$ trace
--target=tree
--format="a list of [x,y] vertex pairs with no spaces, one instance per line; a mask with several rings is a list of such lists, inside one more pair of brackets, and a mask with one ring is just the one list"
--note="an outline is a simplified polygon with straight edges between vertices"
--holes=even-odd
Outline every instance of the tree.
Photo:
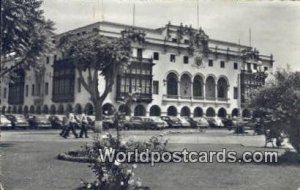
[[274,75],[274,80],[266,87],[256,92],[253,97],[250,104],[256,111],[262,113],[259,115],[266,115],[272,118],[268,126],[271,130],[278,131],[283,131],[287,133],[290,139],[291,144],[293,145],[296,150],[300,151],[300,91],[300,72],[292,72],[287,69],[282,69],[277,71]]
[[40,8],[43,1],[41,0],[32,0],[28,1],[20,0],[3,0],[1,3],[1,22],[2,26],[1,35],[1,58],[4,58],[10,55],[14,56],[16,62],[14,66],[0,73],[0,77],[8,73],[18,66],[32,66],[38,69],[40,65],[37,63],[41,63],[41,58],[45,56],[52,48],[52,43],[53,29],[54,23],[50,20],[46,20],[44,16],[43,17],[44,12]]
[[[102,106],[103,102],[112,89],[112,85],[113,86],[116,79],[117,75],[122,73],[129,65],[129,59],[131,55],[131,44],[130,39],[124,36],[120,38],[112,38],[101,36],[97,33],[95,35],[91,35],[87,37],[78,37],[71,34],[67,34],[60,38],[60,48],[65,52],[67,56],[74,65],[78,72],[81,83],[90,95],[90,98],[94,105],[95,109],[96,121],[96,125],[99,125],[97,121],[102,121]],[[99,79],[100,74],[104,77],[105,88],[103,92],[99,92],[98,87]],[[86,72],[87,77],[83,77]]]

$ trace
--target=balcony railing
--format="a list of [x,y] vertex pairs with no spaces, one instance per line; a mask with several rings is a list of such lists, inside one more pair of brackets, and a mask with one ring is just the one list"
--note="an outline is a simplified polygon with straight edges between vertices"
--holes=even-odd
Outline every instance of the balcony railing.
[[163,99],[168,100],[182,100],[185,101],[183,100],[199,101],[199,100],[206,101],[204,100],[209,101],[213,101],[228,102],[229,100],[229,98],[225,98],[217,97],[219,98],[214,97],[210,97],[196,96],[186,96],[170,95],[163,95]]

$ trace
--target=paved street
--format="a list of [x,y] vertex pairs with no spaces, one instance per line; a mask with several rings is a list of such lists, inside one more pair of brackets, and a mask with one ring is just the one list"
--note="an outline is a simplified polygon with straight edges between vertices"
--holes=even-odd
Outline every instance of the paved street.
[[[1,144],[1,180],[5,189],[11,190],[74,189],[80,185],[80,179],[93,180],[94,176],[88,167],[88,164],[62,161],[56,159],[57,154],[63,152],[70,150],[76,150],[86,143],[91,142],[94,138],[84,139],[76,139],[72,136],[68,139],[61,138],[58,134],[59,130],[29,130],[23,131],[2,131]],[[229,164],[215,163],[211,164],[183,163],[177,164],[167,163],[165,164],[157,164],[154,168],[146,164],[139,164],[136,170],[136,175],[140,176],[144,184],[149,186],[153,189],[165,190],[166,189],[257,189],[295,189],[300,186],[300,168],[297,166],[281,166],[246,164]],[[186,147],[190,150],[204,151],[215,150],[219,150],[225,148],[239,152],[245,151],[264,150],[264,136],[242,135],[235,135],[227,130],[208,130],[204,133],[190,129],[184,130],[169,130],[167,137],[169,140],[169,144],[168,148],[172,150],[181,150]],[[122,136],[126,138],[144,139],[145,140],[153,134],[159,134],[167,131],[121,131]],[[115,130],[111,132],[115,135]],[[269,150],[279,150],[270,148]]]

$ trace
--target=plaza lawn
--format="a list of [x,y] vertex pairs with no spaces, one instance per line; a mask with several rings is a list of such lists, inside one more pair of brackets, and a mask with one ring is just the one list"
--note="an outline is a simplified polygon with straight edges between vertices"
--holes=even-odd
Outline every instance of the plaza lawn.
[[[295,190],[300,187],[300,169],[299,165],[277,164],[261,164],[221,163],[212,163],[208,164],[200,163],[158,163],[153,167],[148,164],[138,164],[135,174],[140,177],[143,184],[149,186],[153,190],[169,190],[167,189],[181,190],[185,189],[190,190],[194,189],[215,190],[221,189],[236,190],[244,189],[281,190]],[[11,134],[16,139],[31,137],[32,141],[25,141],[10,139],[0,144],[1,164],[1,180],[5,190],[40,190],[49,189],[53,190],[68,189],[74,189],[80,185],[80,179],[84,179],[93,181],[94,176],[87,164],[57,160],[56,157],[58,153],[76,149],[85,144],[86,139],[62,139],[56,134],[40,134],[35,136],[28,132],[20,134]],[[251,151],[258,150],[262,151],[269,150],[279,150],[270,148],[269,149],[239,145],[201,144],[169,144],[169,148],[173,150],[182,150],[185,146],[190,150],[202,151],[227,149],[236,151],[240,153],[246,150]],[[47,140],[48,138],[54,140]]]

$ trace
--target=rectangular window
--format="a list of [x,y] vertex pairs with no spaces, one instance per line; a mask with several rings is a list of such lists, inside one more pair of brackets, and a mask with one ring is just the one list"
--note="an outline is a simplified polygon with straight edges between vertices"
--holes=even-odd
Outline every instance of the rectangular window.
[[209,67],[213,67],[213,60],[210,59],[208,65]]
[[159,81],[153,81],[153,94],[159,94]]
[[139,48],[137,50],[137,58],[143,58],[143,49]]
[[237,70],[238,68],[238,63],[235,62],[234,65],[234,69]]
[[50,60],[49,56],[47,56],[46,59],[46,63],[49,64]]
[[57,59],[57,55],[54,55],[54,61],[58,60]]
[[27,84],[25,87],[25,93],[26,97],[28,97],[29,87]]
[[236,87],[234,87],[234,99],[238,99],[238,88]]
[[264,71],[267,71],[268,69],[268,67],[264,67]]
[[32,84],[31,95],[32,96],[36,95],[35,94],[35,86],[36,85]]
[[183,58],[184,64],[188,64],[189,60],[189,57],[188,56],[184,56]]
[[247,63],[247,70],[250,71],[251,69],[251,64],[249,63]]
[[176,38],[172,38],[172,42],[177,43],[177,39]]
[[41,85],[39,84],[37,85],[36,94],[38,96],[40,96],[41,89]]
[[175,61],[175,56],[176,55],[172,54],[170,56],[170,62],[175,62],[176,60]]
[[221,68],[225,68],[225,63],[226,62],[222,61],[221,60],[220,65]]
[[257,64],[254,64],[253,66],[255,71],[256,69],[257,71]]
[[158,52],[154,52],[153,57],[154,60],[159,60],[159,53]]
[[191,42],[189,40],[185,39],[184,42],[185,44],[189,44]]
[[79,94],[81,91],[81,81],[79,77],[77,80],[77,87]]
[[49,91],[49,88],[48,90],[49,86],[49,83],[47,81],[45,84],[45,95],[48,95]]
[[3,97],[5,100],[7,96],[7,88],[4,88],[4,92]]

